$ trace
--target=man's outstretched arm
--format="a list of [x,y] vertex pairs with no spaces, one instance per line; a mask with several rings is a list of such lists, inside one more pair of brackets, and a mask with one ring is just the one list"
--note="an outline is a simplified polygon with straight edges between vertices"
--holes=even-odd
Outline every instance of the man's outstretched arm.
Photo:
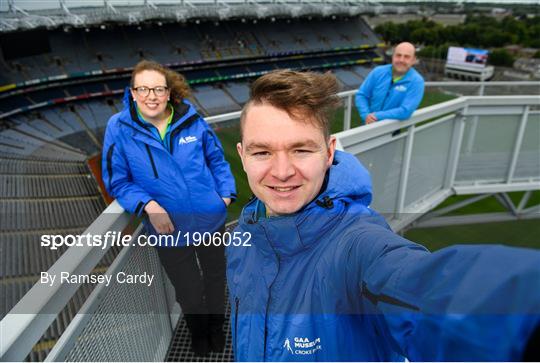
[[[396,349],[411,360],[438,361],[448,360],[461,361],[485,361],[489,360],[512,361],[524,359],[531,351],[536,330],[540,328],[540,251],[529,249],[504,247],[499,245],[457,246],[449,247],[433,253],[377,225],[370,233],[363,233],[362,239],[370,239],[359,244],[363,252],[357,255],[360,273],[359,290],[364,302],[377,312],[375,320],[383,334]],[[367,241],[371,245],[366,251]]]

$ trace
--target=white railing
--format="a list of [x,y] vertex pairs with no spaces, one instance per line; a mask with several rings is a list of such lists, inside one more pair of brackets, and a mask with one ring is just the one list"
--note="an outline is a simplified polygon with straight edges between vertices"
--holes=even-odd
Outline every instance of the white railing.
[[409,121],[399,122],[389,120],[378,122],[373,125],[347,130],[336,134],[342,149],[357,156],[369,170],[373,179],[374,202],[371,207],[385,215],[395,230],[401,230],[453,194],[472,194],[535,190],[540,188],[540,113],[537,109],[540,104],[540,96],[472,96],[463,97],[418,110]]
[[[387,120],[370,125],[347,130],[350,123],[354,91],[339,94],[345,98],[345,131],[336,134],[339,148],[357,156],[370,171],[373,179],[374,199],[372,207],[386,215],[395,230],[399,230],[436,206],[450,195],[503,191],[524,191],[540,189],[540,97],[536,94],[528,96],[480,96],[462,97],[418,110],[409,120],[402,122]],[[2,342],[0,356],[2,360],[23,360],[48,327],[76,292],[78,284],[48,286],[37,282],[0,323]],[[77,360],[107,358],[107,343],[112,344],[110,352],[125,351],[127,347],[118,347],[118,341],[113,339],[101,339],[95,324],[108,324],[102,315],[79,316],[73,321],[50,354],[50,359],[59,360],[68,357]],[[62,271],[74,274],[89,274],[107,251],[98,248],[72,247],[50,268],[49,273],[56,274]],[[104,234],[108,231],[122,231],[129,224],[129,217],[115,201],[83,234]],[[83,314],[98,311],[108,296],[133,300],[128,293],[115,293],[114,289],[99,286],[83,306]],[[156,314],[153,319],[160,320],[150,328],[120,326],[124,334],[135,328],[140,339],[152,339],[159,333],[167,340],[171,333],[163,322],[163,314]],[[164,359],[162,341],[161,346],[152,348],[145,344],[129,346],[130,352],[143,360]],[[122,253],[105,274],[112,274],[118,266],[135,264],[126,262],[128,258],[135,258],[133,253]],[[100,355],[92,351],[84,351],[84,355],[73,354],[76,349],[80,352],[82,343],[92,347],[92,339],[99,340]],[[210,123],[238,120],[240,112],[207,118]],[[167,288],[157,290],[155,301],[166,301]],[[86,328],[91,332],[82,339],[78,339]],[[150,255],[145,257],[154,264],[158,258]],[[112,320],[118,318],[118,314],[113,314]],[[109,323],[104,330],[112,329]]]

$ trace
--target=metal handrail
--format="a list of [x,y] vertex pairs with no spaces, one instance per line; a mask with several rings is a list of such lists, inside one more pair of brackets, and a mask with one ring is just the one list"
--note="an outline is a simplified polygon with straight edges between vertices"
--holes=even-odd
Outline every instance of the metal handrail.
[[[32,347],[40,338],[78,289],[81,284],[55,284],[51,286],[36,283],[0,322],[0,334],[2,338],[2,343],[0,347],[0,360],[5,361],[22,361],[30,351]],[[108,250],[89,246],[74,246],[69,248],[50,268],[48,272],[53,275],[59,275],[67,270],[71,274],[89,274],[95,267]],[[108,231],[122,231],[127,227],[131,218],[115,200],[85,231],[82,235],[103,235]]]
[[[335,135],[341,148],[348,149],[357,140],[373,140],[391,134],[398,129],[409,129],[400,137],[413,138],[415,127],[432,127],[438,122],[445,122],[458,118],[452,139],[454,157],[449,158],[449,175],[444,187],[436,196],[425,202],[422,208],[428,210],[455,192],[453,188],[453,177],[458,163],[459,147],[463,134],[465,116],[497,114],[505,107],[505,114],[520,115],[530,108],[540,106],[540,98],[536,95],[528,96],[468,96],[435,105],[416,111],[409,120],[400,122],[393,120],[382,121],[371,125],[341,132]],[[43,284],[35,284],[0,323],[0,332],[2,336],[2,345],[0,349],[0,359],[22,361],[35,344],[78,289],[79,284],[59,285],[51,288]],[[89,274],[107,251],[99,248],[73,246],[68,249],[49,270],[52,275],[63,271],[78,274]],[[83,234],[103,234],[107,231],[121,231],[128,225],[130,218],[115,200],[91,225]],[[517,183],[507,180],[507,182],[489,186],[494,190],[525,190],[538,186],[538,180]],[[240,117],[240,111],[227,114],[210,117],[209,122],[229,121]],[[398,229],[409,221],[397,218],[393,223],[393,227]],[[355,91],[340,92],[340,97],[352,97]],[[430,124],[419,126],[422,122],[434,118],[440,118]],[[401,194],[399,208],[404,209],[403,195]],[[400,193],[404,193],[402,181],[399,185]],[[409,148],[404,162],[411,157]],[[519,145],[514,148],[514,153],[519,149]],[[463,192],[473,193],[474,189]]]

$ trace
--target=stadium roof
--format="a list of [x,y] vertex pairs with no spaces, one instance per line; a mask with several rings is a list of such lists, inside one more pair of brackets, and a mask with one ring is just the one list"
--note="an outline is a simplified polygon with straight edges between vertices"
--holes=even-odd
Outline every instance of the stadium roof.
[[37,2],[33,0],[9,0],[1,2],[0,32],[30,29],[41,27],[56,28],[62,26],[88,27],[110,22],[128,24],[136,24],[147,21],[184,21],[202,19],[257,18],[315,16],[323,16],[338,15],[355,16],[362,13],[371,12],[380,13],[384,6],[367,0],[348,1],[344,0],[203,0],[95,0],[45,0]]
[[[29,11],[33,10],[54,9],[61,9],[64,3],[68,8],[93,7],[102,7],[108,4],[115,6],[144,6],[145,4],[164,5],[177,5],[185,2],[181,0],[38,0],[9,0],[0,2],[0,11],[8,11],[10,2],[21,9]],[[356,3],[381,3],[433,3],[433,0],[379,0],[375,1],[363,0],[353,0],[349,1],[333,0],[329,0],[325,1],[321,0],[316,1],[310,0],[296,1],[265,1],[268,3],[273,3],[277,2],[284,3],[347,3],[351,4]],[[437,2],[462,3],[487,3],[504,5],[511,4],[540,4],[540,0],[460,0],[437,0]],[[231,3],[252,3],[256,1],[232,0],[221,0],[217,1],[211,0],[190,0],[191,3],[196,4]]]
[[[350,16],[366,13],[401,13],[419,11],[417,6],[423,3],[434,4],[434,0],[380,0],[376,1],[368,0],[38,0],[9,0],[0,2],[0,32],[5,32],[30,29],[41,27],[56,28],[63,26],[88,27],[110,22],[136,24],[146,21],[182,21],[202,19],[257,18],[268,18],[276,16],[295,17],[314,15],[319,16],[341,15]],[[479,0],[463,0],[459,1],[440,0],[436,3],[447,3],[457,5],[465,3],[487,3],[503,5],[518,4],[540,4],[540,0],[511,0],[501,1]]]

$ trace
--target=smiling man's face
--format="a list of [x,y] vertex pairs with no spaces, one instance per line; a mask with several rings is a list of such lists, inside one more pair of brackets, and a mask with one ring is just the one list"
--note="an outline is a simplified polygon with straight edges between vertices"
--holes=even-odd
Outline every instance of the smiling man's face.
[[335,141],[333,137],[327,142],[321,129],[316,126],[314,122],[310,121],[303,122],[292,119],[286,112],[266,103],[249,105],[243,121],[243,140],[237,146],[252,192],[265,204],[268,215],[277,215],[290,214],[296,212],[315,198],[321,189],[326,173],[332,162],[335,150]]
[[408,72],[411,67],[413,67],[416,62],[415,49],[413,44],[407,42],[403,42],[396,46],[393,53],[392,60],[392,65],[394,76],[402,76]]

